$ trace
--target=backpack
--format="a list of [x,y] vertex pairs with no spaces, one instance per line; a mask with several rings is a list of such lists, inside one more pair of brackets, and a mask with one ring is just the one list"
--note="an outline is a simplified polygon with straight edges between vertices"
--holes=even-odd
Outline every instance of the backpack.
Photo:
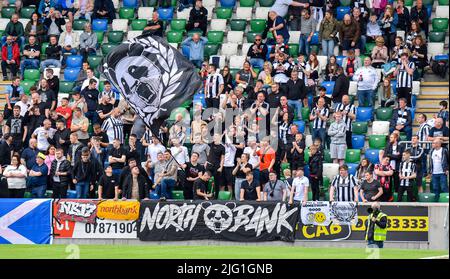
[[434,73],[442,78],[445,78],[448,67],[448,55],[438,55],[434,57],[431,62],[431,68],[433,72]]

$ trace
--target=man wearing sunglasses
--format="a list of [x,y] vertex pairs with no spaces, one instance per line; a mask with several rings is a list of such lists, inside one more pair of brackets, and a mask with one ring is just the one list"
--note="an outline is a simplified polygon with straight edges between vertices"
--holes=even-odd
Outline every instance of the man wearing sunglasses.
[[252,44],[248,50],[247,56],[249,59],[252,66],[252,67],[256,67],[262,69],[264,64],[265,59],[267,54],[267,46],[262,41],[262,37],[261,35],[257,35],[256,34],[254,43]]

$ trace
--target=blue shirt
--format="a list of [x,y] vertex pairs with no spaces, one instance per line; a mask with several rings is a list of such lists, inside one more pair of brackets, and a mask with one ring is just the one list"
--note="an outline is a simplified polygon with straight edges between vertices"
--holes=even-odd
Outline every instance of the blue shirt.
[[47,181],[48,169],[47,165],[44,163],[40,166],[36,163],[35,163],[32,168],[31,170],[42,173],[42,175],[40,176],[30,176],[30,178],[29,182],[32,188],[33,187],[38,187],[42,186],[47,185]]
[[207,43],[208,41],[205,37],[201,37],[199,41],[197,43],[192,40],[192,38],[188,38],[184,40],[182,44],[189,47],[189,56],[190,56],[189,60],[194,61],[194,60],[198,60],[203,61],[204,59],[204,47]]
[[[282,29],[276,30],[277,35],[282,35],[286,43],[288,41],[290,37],[286,22],[285,21],[282,17],[278,16],[277,16],[275,20],[275,22],[274,26],[279,26],[277,25],[283,24],[284,25]],[[309,35],[308,33],[307,35]]]
[[13,59],[12,46],[13,45],[7,45],[7,60],[11,60]]
[[25,160],[26,166],[27,169],[31,169],[35,163],[38,152],[37,148],[35,149],[34,150],[28,147],[27,149],[26,147],[22,153],[21,158]]

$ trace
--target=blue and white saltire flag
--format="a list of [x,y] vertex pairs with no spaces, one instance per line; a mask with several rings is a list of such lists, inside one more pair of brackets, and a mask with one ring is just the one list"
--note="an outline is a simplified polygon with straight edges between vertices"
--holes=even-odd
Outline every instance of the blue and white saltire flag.
[[2,199],[0,202],[0,244],[52,244],[52,199]]

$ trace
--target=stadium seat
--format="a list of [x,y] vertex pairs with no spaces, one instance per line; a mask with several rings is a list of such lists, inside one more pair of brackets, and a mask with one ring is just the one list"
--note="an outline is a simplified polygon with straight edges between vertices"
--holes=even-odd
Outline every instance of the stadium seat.
[[304,134],[305,128],[305,121],[301,120],[296,120],[292,122],[294,123],[292,124],[296,124],[298,127],[299,132],[303,134]]
[[433,57],[440,54],[444,54],[444,43],[429,42],[427,45],[427,53],[428,57]]
[[78,19],[73,21],[73,30],[79,30],[83,31],[84,30],[84,26],[88,21],[85,19]]
[[127,32],[127,40],[130,40],[135,38],[141,35],[142,35],[142,31],[133,31],[131,30]]
[[440,43],[445,42],[445,32],[443,31],[431,31],[429,34],[429,38],[430,42],[435,42]]
[[230,30],[235,31],[245,31],[247,23],[245,19],[232,19],[230,22]]
[[376,149],[367,149],[365,152],[365,158],[366,158],[373,164],[378,164],[379,162],[379,154],[380,150]]
[[168,7],[170,8],[158,8],[158,13],[161,20],[166,20],[168,21],[172,20],[174,12],[173,9],[173,7]]
[[[319,36],[318,32],[314,32],[312,37],[311,38],[310,45],[319,45]],[[316,53],[318,53],[317,51]]]
[[252,19],[250,22],[250,28],[252,32],[263,32],[265,30],[267,23],[267,21],[263,19]]
[[226,56],[222,55],[211,55],[209,61],[210,64],[214,64],[220,68],[223,68],[226,64]]
[[124,37],[124,32],[122,31],[111,31],[109,32],[108,33],[108,42],[111,43],[118,44],[122,42]]
[[36,69],[26,69],[23,76],[25,80],[29,80],[38,81],[40,78],[40,70]]
[[439,5],[444,6],[449,6],[449,0],[438,0]]
[[10,19],[4,18],[0,18],[0,30],[5,30],[7,25],[10,21]]
[[272,7],[276,0],[258,0],[260,6],[263,7]]
[[170,43],[181,43],[183,40],[183,33],[179,31],[171,31],[167,32],[167,41]]
[[1,16],[2,18],[6,18],[10,19],[12,16],[12,15],[16,13],[15,8],[14,6],[5,6],[7,7],[3,7],[1,11]]
[[384,149],[386,145],[387,139],[387,137],[383,135],[369,135],[369,147],[372,149]]
[[242,55],[247,55],[248,51],[250,48],[252,44],[253,43],[243,43],[242,46]]
[[350,14],[351,8],[348,6],[339,6],[341,7],[337,7],[336,12],[336,18],[338,21],[342,21],[345,15],[346,14]]
[[376,109],[376,119],[382,121],[388,121],[392,118],[393,114],[393,109],[390,107],[380,107]]
[[76,199],[77,195],[76,196],[76,191],[74,190],[68,190],[67,193],[67,198],[70,199]]
[[299,42],[300,35],[300,31],[289,31],[289,36],[290,34],[289,41],[289,46],[293,43],[298,44]]
[[436,18],[449,18],[449,7],[447,6],[442,6],[438,5],[440,6],[436,6],[435,15]]
[[317,59],[322,70],[323,72],[325,69],[327,64],[328,58],[327,56],[319,55],[317,55]]
[[360,161],[361,157],[361,150],[357,149],[348,149],[346,150],[345,161],[347,163],[357,163]]
[[242,68],[242,66],[246,59],[246,56],[240,56],[234,55],[229,57],[229,67],[232,68]]
[[326,95],[331,96],[333,92],[335,84],[335,82],[333,81],[325,81],[321,83],[321,87],[322,86],[326,88]]
[[247,20],[248,21],[252,19],[253,9],[254,8],[248,7],[239,7],[236,9],[236,13],[235,13],[238,18]]
[[218,19],[231,19],[232,15],[232,10],[231,8],[221,7],[220,8],[216,8],[216,15]]
[[223,42],[224,32],[222,31],[209,31],[207,34],[208,42],[210,43],[214,43],[221,44]]
[[389,133],[389,128],[390,122],[388,121],[374,121],[372,124],[372,134],[375,135],[388,135]]
[[304,175],[305,177],[309,177],[310,173],[309,165],[305,165],[304,168]]
[[243,42],[243,38],[244,32],[242,31],[228,31],[227,38],[227,42],[230,43],[235,43],[242,44]]
[[329,191],[328,190],[330,186],[331,182],[330,178],[326,177],[328,176],[323,176],[323,188],[325,191]]
[[159,200],[160,198],[160,196],[155,192],[157,191],[151,191],[150,194],[150,199],[153,200]]
[[[225,43],[224,45],[223,43],[221,50],[221,54],[227,56],[237,55],[238,51],[238,44],[236,43]],[[239,68],[243,65],[241,64],[238,68]]]
[[349,96],[356,96],[357,94],[357,81],[350,81],[349,86]]
[[119,18],[121,19],[125,19],[130,20],[134,19],[135,15],[135,11],[134,8],[125,8],[123,7],[119,9]]
[[128,30],[128,20],[124,19],[114,19],[112,22],[112,30],[115,31],[120,31],[127,32]]
[[340,66],[342,67],[343,61],[346,57],[347,56],[337,56],[336,59],[336,63]]
[[141,19],[151,20],[152,19],[152,15],[154,10],[154,7],[139,7],[138,10],[138,18]]
[[[246,32],[246,36],[247,42],[252,43],[255,41],[255,36],[257,35],[261,35],[261,33],[253,32]],[[268,52],[269,54],[269,51]]]
[[143,19],[135,19],[131,21],[131,30],[144,30],[144,29],[147,25],[147,20]]
[[301,110],[302,119],[306,121],[309,120],[310,111],[309,107],[302,107]]
[[92,22],[92,30],[95,31],[101,31],[106,32],[108,29],[108,20],[106,19],[93,19]]
[[27,7],[22,7],[20,11],[20,18],[25,18],[30,19],[33,13],[36,12],[36,7],[29,6]]
[[414,0],[405,0],[405,6],[410,7],[414,6],[413,5]]
[[35,86],[36,82],[35,80],[24,80],[20,82],[20,85],[23,89],[25,93],[25,94],[29,95],[30,93],[30,88],[33,86]]
[[352,125],[352,133],[358,135],[363,135],[367,134],[368,129],[368,125],[367,122],[353,122]]
[[138,0],[123,0],[123,7],[132,8],[136,8],[138,5],[140,1]]
[[205,58],[207,58],[207,59],[212,55],[217,55],[219,49],[219,45],[217,44],[211,44],[209,43],[205,45],[204,54]]
[[375,43],[366,43],[366,54],[367,56],[371,56],[372,51],[375,46]]
[[402,38],[404,41],[405,37],[405,31],[401,30],[397,30],[396,33],[397,36]]
[[216,0],[203,0],[203,6],[206,7],[216,7]]
[[231,200],[231,192],[227,191],[219,191],[218,198],[218,200],[224,201]]
[[365,135],[352,134],[351,141],[353,150],[354,149],[363,149],[365,144]]
[[326,149],[323,150],[324,158],[324,162],[327,163],[332,163],[331,155],[330,150]]
[[333,178],[337,175],[338,175],[339,171],[339,164],[331,163],[324,163],[323,166],[323,176],[324,176],[328,177],[331,182]]
[[433,31],[447,31],[448,27],[449,19],[447,18],[436,18],[432,19],[432,25]]
[[111,50],[117,46],[118,45],[110,43],[106,43],[101,46],[102,54],[104,55],[108,55]]
[[426,202],[431,203],[435,202],[435,194],[433,193],[418,193],[418,201],[421,202]]
[[65,81],[69,81],[73,82],[77,80],[78,74],[80,70],[80,68],[66,68],[64,72],[64,79]]
[[372,119],[373,112],[373,108],[371,107],[358,107],[357,110],[356,117],[356,121],[364,122],[371,121]]
[[352,175],[356,175],[356,171],[357,171],[358,164],[354,163],[348,163],[346,164],[348,167],[348,173]]
[[299,51],[299,44],[297,43],[289,43],[289,55],[294,58],[298,57]]
[[66,59],[66,64],[68,68],[81,68],[82,66],[83,61],[83,57],[80,55],[68,55]]
[[255,2],[257,1],[254,0],[241,0],[239,1],[240,7],[253,7],[255,6]]
[[[393,202],[397,202],[398,200],[398,194],[399,193],[395,192],[393,194]],[[402,202],[407,202],[407,195],[405,192],[402,197]]]
[[60,81],[59,84],[59,92],[62,93],[71,93],[73,90],[75,84],[73,83],[75,82],[65,81]]
[[102,31],[94,31],[97,37],[97,43],[101,45],[102,44],[104,39],[104,34],[106,34]]
[[183,191],[175,190],[173,190],[172,193],[172,199],[177,200],[184,200],[184,196]]
[[254,18],[257,19],[266,19],[268,18],[268,14],[270,10],[270,7],[266,7],[260,6],[262,7],[257,7],[255,10]]
[[449,201],[449,193],[441,193],[439,198],[439,202],[443,203],[447,203],[448,205]]
[[236,0],[220,0],[220,3],[222,7],[231,7],[231,8],[235,6],[236,4]]
[[340,0],[340,5],[346,7],[350,6],[352,2],[351,0]]
[[[188,8],[184,9],[184,10],[180,12],[179,10],[177,13],[177,19],[183,19],[187,21],[188,20],[190,16],[190,11],[193,9],[191,8]],[[210,12],[208,9],[208,19],[209,21],[210,17],[209,12]],[[209,9],[207,7],[205,8]]]
[[210,25],[210,31],[222,31],[226,30],[227,22],[227,20],[225,19],[212,19]]

